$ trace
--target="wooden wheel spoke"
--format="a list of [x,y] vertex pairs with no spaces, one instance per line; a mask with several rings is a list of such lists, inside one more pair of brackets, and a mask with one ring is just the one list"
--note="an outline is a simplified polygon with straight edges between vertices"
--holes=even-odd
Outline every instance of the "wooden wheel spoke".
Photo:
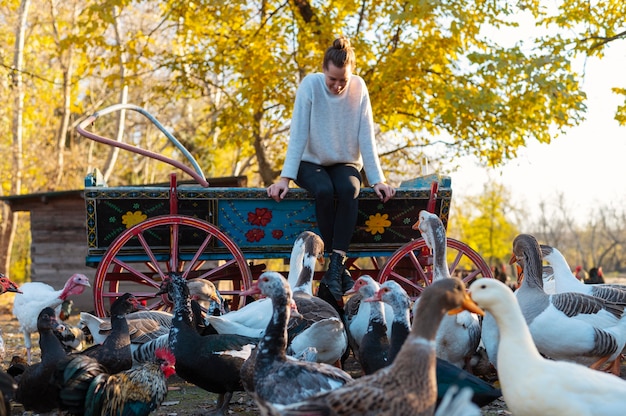
[[463,252],[462,251],[458,251],[455,257],[455,258],[449,266],[450,275],[454,275],[454,273],[460,262],[463,256]]
[[145,252],[150,259],[154,267],[153,270],[159,273],[162,279],[166,278],[162,270],[159,266],[159,262],[157,261],[156,257],[146,241],[144,237],[143,233],[137,233],[137,237],[141,244]]
[[237,263],[236,259],[230,259],[232,260],[225,261],[225,263],[212,269],[207,271],[199,276],[198,277],[203,279],[207,279],[211,280],[211,277],[219,274],[230,266]]
[[170,250],[169,269],[172,271],[179,271],[179,256],[178,258],[179,250],[179,223],[174,223],[170,225]]
[[212,239],[212,235],[208,233],[206,237],[201,244],[191,260],[188,265],[183,274],[183,278],[187,279],[190,271],[197,270],[200,266],[206,262],[202,261],[198,261],[199,258],[211,241]]
[[113,258],[111,262],[128,271],[132,275],[138,278],[138,282],[140,280],[150,284],[155,287],[158,287],[160,283],[158,283],[148,276],[142,272],[138,270],[129,264],[118,258]]

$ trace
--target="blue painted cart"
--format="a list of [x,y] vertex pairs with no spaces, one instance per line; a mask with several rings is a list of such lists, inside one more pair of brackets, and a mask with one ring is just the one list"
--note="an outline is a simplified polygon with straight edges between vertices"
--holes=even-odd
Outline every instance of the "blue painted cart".
[[[280,204],[267,197],[265,188],[210,187],[196,161],[162,125],[142,108],[131,105],[114,105],[86,118],[76,129],[82,136],[168,163],[182,170],[194,178],[195,183],[179,183],[176,174],[171,174],[169,185],[106,187],[95,171],[87,175],[85,191],[88,243],[87,264],[97,268],[94,285],[94,302],[97,315],[104,316],[111,302],[121,294],[129,291],[145,301],[150,309],[167,309],[172,306],[167,298],[156,295],[161,282],[171,271],[181,272],[187,279],[198,278],[208,279],[219,285],[220,293],[231,300],[231,309],[245,305],[246,299],[239,296],[267,268],[266,263],[271,259],[289,259],[295,238],[304,230],[317,231],[313,199],[303,189],[292,189]],[[359,197],[359,218],[349,253],[348,266],[353,277],[368,273],[382,282],[390,278],[399,281],[414,298],[431,282],[432,258],[419,232],[412,229],[420,211],[426,209],[437,214],[447,226],[452,193],[450,178],[432,175],[405,182],[399,187],[394,198],[383,204],[371,189],[363,188]],[[158,127],[188,160],[192,167],[140,148],[103,137],[84,129],[100,116],[118,110],[137,110]],[[464,280],[469,281],[479,277],[491,277],[490,268],[474,250],[459,241],[448,239],[451,274],[467,269]]]

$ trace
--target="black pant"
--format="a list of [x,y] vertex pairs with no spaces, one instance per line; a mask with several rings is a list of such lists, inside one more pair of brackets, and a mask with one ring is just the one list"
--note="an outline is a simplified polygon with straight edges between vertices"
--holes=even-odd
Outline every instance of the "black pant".
[[307,162],[301,162],[300,165],[296,184],[310,192],[316,200],[316,215],[318,225],[327,253],[335,249],[347,252],[355,229],[358,216],[358,198],[362,181],[359,171],[353,165],[341,164],[329,166],[323,166]]

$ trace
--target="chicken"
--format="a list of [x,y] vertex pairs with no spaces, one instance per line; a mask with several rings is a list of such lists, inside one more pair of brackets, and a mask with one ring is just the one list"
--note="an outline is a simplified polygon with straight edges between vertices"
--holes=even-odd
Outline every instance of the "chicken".
[[72,355],[59,362],[53,377],[53,382],[59,389],[59,408],[71,415],[114,416],[146,416],[158,408],[165,399],[167,392],[167,378],[175,373],[175,360],[173,355],[168,349],[161,349],[156,352],[155,361],[135,366],[131,369],[111,375],[97,361],[90,357],[82,355]]
[[70,296],[82,294],[86,288],[91,286],[87,277],[81,274],[75,274],[69,278],[64,286],[62,290],[55,290],[50,285],[40,282],[32,282],[24,283],[20,288],[21,293],[16,294],[13,305],[13,314],[18,320],[20,325],[20,329],[23,334],[27,357],[27,361],[30,365],[32,359],[31,352],[32,345],[31,334],[37,331],[37,318],[40,311],[46,307],[57,308]]
[[62,344],[53,332],[58,324],[54,310],[50,307],[43,308],[38,316],[37,328],[39,335],[39,344],[41,352],[41,361],[27,367],[19,379],[15,396],[15,400],[23,405],[25,410],[41,413],[50,412],[58,407],[58,390],[54,385],[50,384],[50,380],[56,368],[56,363],[66,357]]

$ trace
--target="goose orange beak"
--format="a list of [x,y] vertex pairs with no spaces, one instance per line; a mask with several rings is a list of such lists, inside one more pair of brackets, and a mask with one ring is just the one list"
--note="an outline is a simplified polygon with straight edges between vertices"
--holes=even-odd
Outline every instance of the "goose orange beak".
[[475,313],[479,315],[484,316],[485,312],[473,301],[468,293],[466,293],[464,299],[462,303],[459,307],[449,310],[447,314],[452,315],[457,314],[465,310]]
[[413,224],[412,227],[413,230],[418,230],[419,232],[419,226],[420,222],[419,220]]

